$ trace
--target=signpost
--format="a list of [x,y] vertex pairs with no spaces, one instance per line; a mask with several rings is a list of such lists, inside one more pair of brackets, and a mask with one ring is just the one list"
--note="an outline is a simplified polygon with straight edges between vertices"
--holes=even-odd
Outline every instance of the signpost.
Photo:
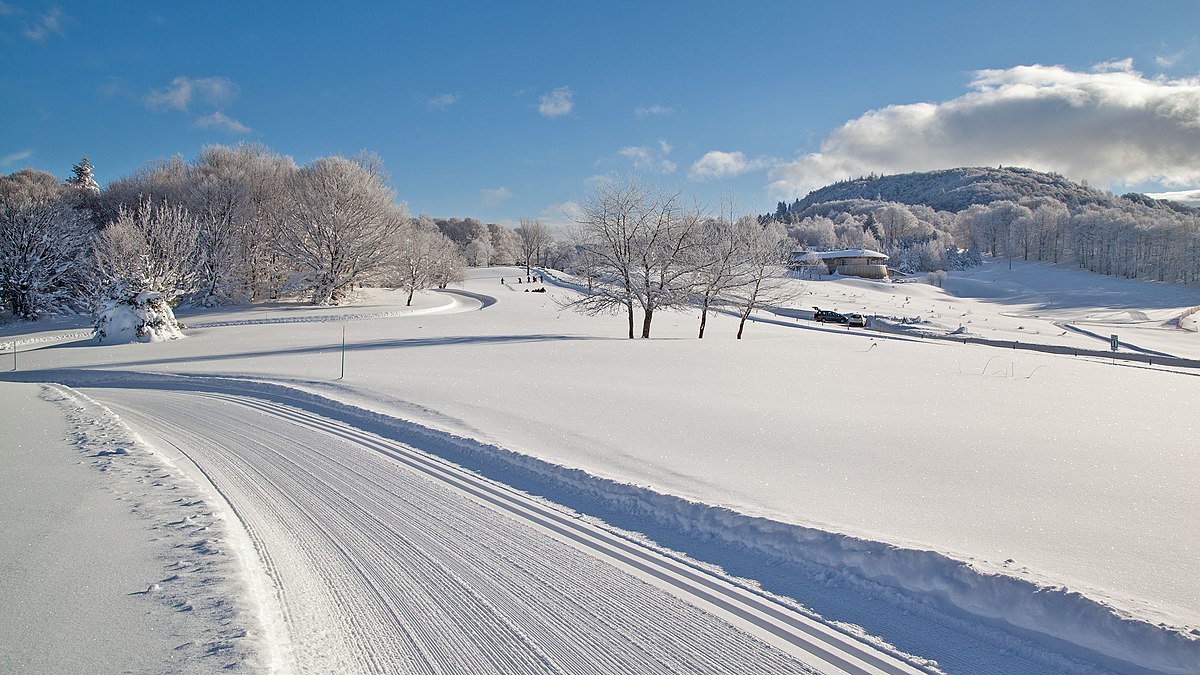
[[345,327],[343,324],[342,329],[342,335],[341,358],[341,369],[340,374],[338,380],[344,379],[345,365],[345,350],[346,346],[345,335]]
[[1117,333],[1110,336],[1110,345],[1111,351],[1116,352],[1119,348],[1119,342]]

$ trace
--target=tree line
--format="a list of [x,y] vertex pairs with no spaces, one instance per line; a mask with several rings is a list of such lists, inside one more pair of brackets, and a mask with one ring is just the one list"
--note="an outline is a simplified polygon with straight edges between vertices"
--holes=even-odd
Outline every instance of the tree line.
[[[424,215],[413,218],[389,187],[382,163],[374,155],[324,157],[302,166],[259,145],[207,146],[193,162],[178,157],[155,163],[100,188],[85,157],[65,182],[34,168],[0,176],[0,301],[18,319],[36,319],[46,314],[95,311],[104,301],[153,293],[172,304],[221,305],[300,296],[317,305],[345,303],[359,286],[376,285],[406,289],[410,303],[415,292],[464,280],[467,263],[486,264],[544,261],[554,245],[538,242],[532,258],[524,255],[522,227],[515,230],[468,219],[436,221]],[[530,231],[545,227],[531,221]]]
[[728,203],[720,213],[709,212],[696,203],[687,203],[679,193],[652,186],[634,178],[609,178],[599,181],[591,194],[580,203],[581,212],[571,236],[576,253],[569,267],[583,282],[580,295],[566,302],[567,307],[586,314],[621,314],[625,319],[629,339],[638,334],[636,315],[641,312],[640,337],[650,338],[654,316],[663,310],[693,307],[700,310],[698,337],[704,338],[709,312],[717,308],[733,309],[739,317],[737,338],[741,339],[747,318],[756,309],[781,302],[795,291],[785,280],[785,264],[792,247],[784,227],[776,223],[761,223],[754,216],[735,217]]

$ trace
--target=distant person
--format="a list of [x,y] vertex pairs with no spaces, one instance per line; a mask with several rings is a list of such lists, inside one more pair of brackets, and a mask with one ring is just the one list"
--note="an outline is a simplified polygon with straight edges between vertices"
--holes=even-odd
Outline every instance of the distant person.
[[500,282],[503,286],[504,282],[504,278],[501,278],[500,281]]

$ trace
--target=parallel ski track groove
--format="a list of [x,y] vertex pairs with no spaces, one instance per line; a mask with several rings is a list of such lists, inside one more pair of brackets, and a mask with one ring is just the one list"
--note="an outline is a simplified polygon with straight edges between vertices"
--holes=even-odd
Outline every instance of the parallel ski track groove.
[[[439,574],[426,572],[422,567],[408,567],[405,571],[422,576],[422,585],[406,584],[392,574],[382,547],[359,533],[356,522],[332,508],[323,515],[334,519],[340,539],[332,533],[333,528],[321,524],[299,497],[309,496],[329,502],[332,490],[320,495],[313,487],[327,484],[311,471],[274,449],[248,436],[242,438],[240,449],[269,454],[272,463],[284,462],[311,481],[298,480],[295,474],[284,474],[279,480],[247,466],[236,455],[220,450],[235,468],[225,480],[236,480],[248,469],[254,471],[255,478],[273,489],[273,497],[283,499],[305,518],[300,526],[315,532],[355,574],[361,584],[375,599],[375,603],[364,603],[352,594],[339,592],[340,585],[317,554],[302,549],[300,553],[311,561],[307,568],[318,570],[325,582],[321,587],[330,589],[338,599],[336,606],[354,608],[328,619],[340,620],[350,638],[347,647],[368,664],[367,670],[378,672],[395,670],[397,657],[406,660],[410,670],[426,670],[430,672],[459,672],[463,669],[532,672],[540,670],[558,672],[553,667],[535,668],[531,662],[513,662],[512,656],[521,652],[500,652],[487,641],[482,642],[486,657],[474,661],[463,659],[480,644],[465,645],[447,640],[430,620],[454,605],[440,605],[428,595],[396,597],[396,589],[435,588],[444,585]],[[363,650],[361,645],[407,644],[420,658],[414,660],[407,652],[392,650],[382,654],[376,649]],[[405,539],[403,549],[418,554],[417,559],[427,567],[438,564]],[[332,501],[361,513],[370,514],[343,495],[334,495]],[[360,626],[369,623],[386,630],[392,635],[367,634]],[[370,620],[377,606],[385,609],[391,620]],[[265,494],[256,506],[276,511]],[[254,495],[262,494],[261,490],[243,489],[241,494]],[[486,621],[489,617],[472,616],[477,628],[480,620]],[[396,532],[387,530],[394,540],[402,539]],[[255,482],[247,477],[243,485],[249,487]],[[340,670],[348,665],[339,663],[332,666]],[[296,521],[281,517],[291,525],[297,525]]]
[[[222,480],[242,485],[241,493],[255,499],[255,508],[273,514],[281,522],[287,521],[298,529],[318,533],[317,539],[323,541],[336,556],[342,558],[365,583],[368,589],[378,597],[382,597],[379,591],[364,573],[357,561],[290,491],[281,487],[278,481],[219,446],[210,446],[208,451],[222,456],[226,465],[233,468]],[[329,572],[329,568],[313,550],[300,549],[299,554],[310,561],[304,568],[316,571],[324,582],[319,588],[326,589],[337,598],[336,605],[353,609],[328,618],[343,625],[343,634],[365,637],[354,623],[373,613],[373,607],[360,602],[353,594],[341,592],[341,587]],[[435,662],[430,655],[423,653],[421,640],[405,631],[406,635],[393,635],[410,645],[429,663]],[[255,450],[276,454],[271,448],[247,436],[243,441],[242,450]],[[303,521],[297,522],[280,509],[276,499],[283,499],[298,513],[304,516]],[[273,498],[268,499],[260,488],[264,484],[273,488]],[[378,670],[382,665],[367,654],[360,654]],[[179,427],[175,433],[201,438]],[[303,485],[292,485],[290,489],[306,491]],[[252,534],[252,538],[258,546],[263,538]],[[343,668],[350,664],[337,663],[334,667]],[[252,529],[251,525],[242,520],[248,529]],[[289,607],[285,603],[284,612]]]
[[[641,654],[625,654],[618,660],[628,666],[639,665],[643,668],[654,668],[658,663],[646,646],[642,636],[633,632],[622,632],[616,637],[630,646],[638,645],[641,649]],[[608,607],[610,616],[602,617],[578,603],[572,604],[581,610],[592,615],[596,623],[612,622],[613,614],[618,614],[634,623],[639,617],[634,604]],[[388,515],[394,517],[398,516],[402,519],[411,519],[410,514],[417,512],[425,523],[412,522],[428,529],[428,520],[440,518],[437,512],[426,512],[418,509],[388,509]],[[355,483],[346,481],[327,469],[325,465],[316,465],[321,475],[311,474],[316,479],[332,479],[363,498],[369,498],[370,494],[354,488]],[[559,643],[555,656],[570,660],[578,650],[571,643]],[[354,477],[384,490],[389,488],[361,471],[368,467],[356,467]],[[516,585],[506,585],[505,589],[516,596],[524,597],[531,601],[537,600],[535,595]],[[601,672],[592,665],[576,661],[566,668],[571,672]],[[673,629],[667,634],[684,634],[695,627],[676,621],[669,622]],[[384,528],[390,527],[388,523],[372,512],[363,510],[362,514]],[[534,574],[540,578],[546,578],[556,571],[538,564],[539,570]],[[709,669],[719,669],[722,664],[703,659],[704,652],[694,655],[701,658]],[[336,462],[336,458],[329,456],[318,448],[307,448],[308,453],[319,455]],[[476,577],[473,582],[480,584],[504,580],[498,578]],[[454,527],[462,527],[470,524],[465,522],[453,522],[441,517],[440,521]],[[469,551],[462,551],[457,554],[464,560],[469,560],[473,554]],[[528,622],[536,629],[545,617],[538,617],[538,621]],[[557,622],[560,627],[569,631],[570,627],[566,622],[561,620]],[[545,633],[539,638],[546,640],[555,637],[552,633]],[[347,507],[357,504],[356,500],[347,500]],[[232,402],[246,404],[238,399],[228,399]],[[386,508],[384,504],[376,504],[374,508]],[[590,588],[589,593],[596,594],[598,589]],[[457,515],[450,510],[443,515]],[[536,606],[536,602],[529,602],[526,606]],[[408,501],[400,495],[394,495],[403,501]],[[621,589],[627,594],[629,589]],[[432,580],[425,583],[432,585]],[[448,571],[443,566],[442,571]],[[484,532],[475,534],[488,534]],[[535,557],[534,564],[538,562]]]
[[601,530],[583,526],[578,521],[524,495],[399,443],[311,413],[261,399],[213,394],[205,394],[293,421],[371,448],[524,520],[534,522],[603,556],[617,560],[723,609],[839,668],[852,672],[910,673],[921,671],[911,665],[890,659],[869,646],[840,635],[836,645],[830,643],[828,634],[808,620],[757,594],[736,592],[699,570],[676,559],[658,556],[625,539]]

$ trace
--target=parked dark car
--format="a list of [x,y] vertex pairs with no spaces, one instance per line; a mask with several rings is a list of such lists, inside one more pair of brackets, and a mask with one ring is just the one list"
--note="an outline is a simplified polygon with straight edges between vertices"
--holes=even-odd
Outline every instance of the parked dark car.
[[853,313],[846,315],[850,327],[866,327],[866,318],[862,314]]
[[814,320],[821,323],[831,323],[846,324],[848,321],[847,317],[839,313],[829,310],[822,310],[815,306]]

